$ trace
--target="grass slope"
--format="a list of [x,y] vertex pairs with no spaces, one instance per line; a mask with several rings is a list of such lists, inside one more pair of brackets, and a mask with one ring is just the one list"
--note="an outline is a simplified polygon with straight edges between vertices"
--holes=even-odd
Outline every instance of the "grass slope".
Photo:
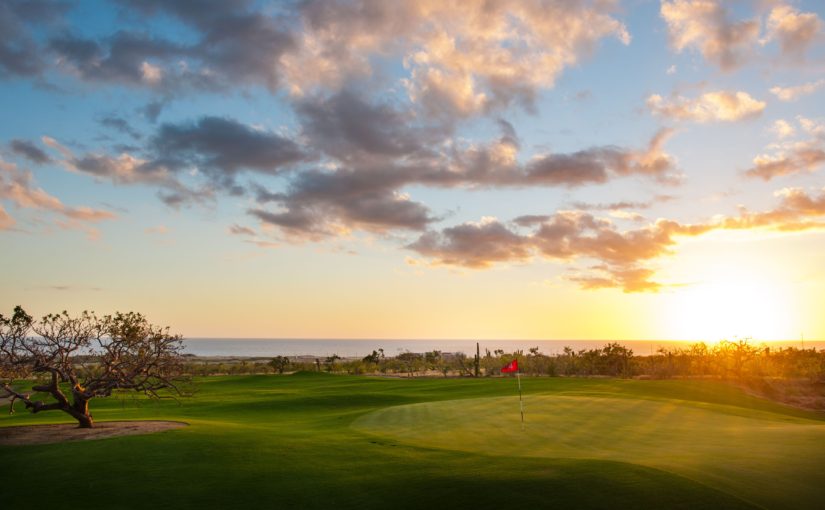
[[[699,424],[712,427],[717,419],[731,420],[725,427],[767,422],[786,428],[775,446],[792,445],[793,453],[822,468],[825,445],[821,442],[800,453],[794,438],[800,427],[822,430],[823,417],[749,397],[728,386],[708,381],[638,381],[567,379],[531,379],[526,385],[530,420],[537,419],[539,407],[569,403],[564,412],[547,413],[547,429],[539,434],[532,423],[524,436],[511,435],[513,414],[503,415],[513,403],[514,381],[506,379],[468,380],[405,380],[304,374],[288,376],[254,376],[201,379],[197,395],[183,403],[105,400],[92,403],[96,420],[167,419],[188,421],[191,427],[159,434],[50,445],[0,447],[0,477],[17,482],[4,493],[4,507],[25,509],[74,504],[89,508],[387,508],[499,508],[503,505],[537,508],[753,508],[766,502],[752,493],[680,470],[678,459],[671,465],[643,462],[632,450],[662,454],[655,444],[645,445],[643,420],[629,419],[625,429],[637,428],[638,438],[624,445],[612,445],[611,454],[570,455],[586,442],[597,453],[611,441],[597,439],[615,429],[629,412],[611,413],[611,409],[637,409],[639,417],[661,405],[674,407],[655,441],[689,443],[680,433],[695,439],[706,437],[707,430],[695,430]],[[0,416],[0,426],[66,421],[60,413],[33,415]],[[583,430],[576,399],[593,402],[591,416],[612,416]],[[560,451],[548,446],[551,427],[582,431],[578,439],[570,435]],[[808,503],[795,493],[785,497],[778,486],[780,497],[770,501],[769,508],[800,508]],[[731,445],[731,455],[760,462],[761,456],[747,444]],[[406,424],[399,416],[409,412],[409,403],[436,410],[426,421],[418,411]],[[762,462],[758,467],[783,477],[781,467]],[[446,437],[451,433],[479,443],[456,447],[455,437]],[[467,433],[466,424],[478,422],[482,434]],[[729,462],[708,450],[709,464]],[[695,417],[695,427],[675,417],[681,413]],[[749,473],[728,473],[748,486]],[[495,428],[496,416],[503,420],[498,430],[481,425],[485,420]],[[431,432],[411,435],[411,427]],[[811,488],[825,497],[825,489]],[[680,425],[679,432],[665,430]],[[487,409],[477,416],[474,409]]]

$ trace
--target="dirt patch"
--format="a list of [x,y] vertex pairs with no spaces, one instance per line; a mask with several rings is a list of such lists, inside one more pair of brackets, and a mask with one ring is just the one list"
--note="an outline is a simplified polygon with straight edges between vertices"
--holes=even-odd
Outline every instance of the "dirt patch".
[[153,433],[186,427],[188,423],[173,421],[115,421],[95,423],[94,428],[90,429],[78,428],[76,424],[58,424],[0,427],[0,445],[23,445],[56,443],[70,441],[94,440],[127,435],[137,435]]

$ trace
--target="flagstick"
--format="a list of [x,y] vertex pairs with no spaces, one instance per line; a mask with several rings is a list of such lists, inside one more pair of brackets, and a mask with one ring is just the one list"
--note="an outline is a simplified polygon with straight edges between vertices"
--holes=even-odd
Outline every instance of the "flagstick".
[[517,377],[519,392],[520,404],[521,422],[521,426],[522,432],[524,429],[524,411],[522,395],[522,391],[520,381],[520,371],[517,371]]

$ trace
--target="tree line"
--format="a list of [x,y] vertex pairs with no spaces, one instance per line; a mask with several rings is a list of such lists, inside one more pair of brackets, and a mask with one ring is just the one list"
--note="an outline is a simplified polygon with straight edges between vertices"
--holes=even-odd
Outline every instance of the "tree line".
[[420,376],[427,375],[481,377],[500,375],[500,369],[514,359],[518,359],[522,374],[537,376],[574,376],[645,377],[660,379],[679,377],[711,377],[723,379],[773,378],[806,379],[812,382],[825,382],[825,350],[808,349],[792,347],[772,348],[764,344],[755,344],[749,339],[721,340],[717,344],[695,343],[682,347],[661,348],[651,355],[637,355],[630,349],[616,342],[608,343],[600,348],[575,350],[567,346],[559,353],[543,354],[538,347],[510,352],[499,349],[471,356],[461,352],[451,353],[436,350],[424,353],[403,352],[389,357],[380,349],[360,359],[344,359],[336,355],[308,361],[279,356],[265,365],[247,366],[259,370],[263,368],[282,373],[302,370],[352,374],[374,374]]
[[577,350],[565,346],[560,353],[543,354],[538,347],[507,352],[501,349],[470,355],[460,352],[446,352],[437,350],[421,353],[407,351],[388,356],[381,348],[361,358],[344,358],[336,354],[317,358],[277,356],[269,360],[212,361],[191,357],[184,363],[185,371],[192,375],[288,373],[298,371],[309,371],[358,375],[366,374],[408,376],[485,377],[500,375],[500,368],[517,358],[522,374],[536,376],[597,376],[629,378],[633,377],[663,379],[678,377],[708,377],[733,380],[760,378],[806,379],[812,382],[825,382],[825,350],[790,347],[773,348],[763,344],[755,344],[749,339],[721,340],[717,344],[695,343],[682,347],[661,348],[649,355],[640,355],[616,342],[607,343],[603,347]]

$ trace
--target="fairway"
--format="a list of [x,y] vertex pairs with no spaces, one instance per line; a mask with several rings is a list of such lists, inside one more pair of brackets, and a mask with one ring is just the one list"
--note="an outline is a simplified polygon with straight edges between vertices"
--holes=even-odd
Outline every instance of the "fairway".
[[[757,508],[782,509],[819,508],[825,492],[819,476],[825,463],[825,417],[748,396],[732,386],[716,381],[639,381],[612,379],[556,378],[525,379],[527,430],[520,431],[514,381],[507,379],[399,379],[300,373],[291,375],[213,377],[198,379],[195,396],[178,402],[112,398],[94,401],[91,409],[97,423],[125,420],[170,420],[187,422],[189,427],[152,434],[41,445],[0,446],[0,475],[37,487],[36,498],[21,485],[3,495],[7,508],[26,509],[66,506],[68,493],[81,499],[85,509],[276,508],[501,508],[508,505],[529,508],[629,509],[634,508],[734,509]],[[0,415],[0,426],[70,422],[62,413]]]
[[597,397],[535,396],[528,400],[527,422],[524,431],[520,428],[516,396],[415,404],[379,410],[356,421],[354,428],[416,445],[502,456],[594,459],[620,461],[662,469],[688,477],[760,505],[771,507],[788,505],[799,508],[815,508],[822,503],[825,432],[825,423],[763,411],[747,410],[731,406],[681,401]]

